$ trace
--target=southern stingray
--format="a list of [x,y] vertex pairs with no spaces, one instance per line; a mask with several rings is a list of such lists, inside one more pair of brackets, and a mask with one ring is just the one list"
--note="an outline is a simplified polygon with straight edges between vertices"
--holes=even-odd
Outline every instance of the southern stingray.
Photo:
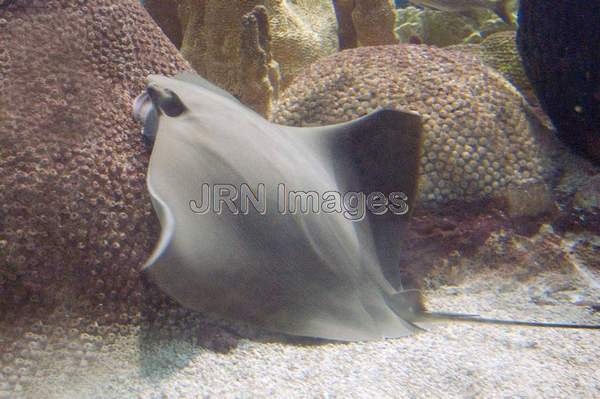
[[[426,312],[419,290],[404,289],[400,278],[399,245],[416,197],[421,145],[421,117],[415,113],[390,110],[380,110],[351,122],[323,127],[294,128],[272,124],[237,101],[233,96],[194,74],[185,73],[173,78],[151,75],[146,91],[135,100],[134,115],[144,123],[144,137],[153,144],[147,179],[148,188],[162,227],[160,240],[143,270],[164,291],[186,307],[231,319],[244,321],[270,330],[295,335],[354,341],[405,336],[421,329],[418,323],[443,319],[478,322],[559,327],[600,328],[595,325],[538,323],[480,318],[472,315]],[[281,204],[290,192],[304,194],[295,210]]]

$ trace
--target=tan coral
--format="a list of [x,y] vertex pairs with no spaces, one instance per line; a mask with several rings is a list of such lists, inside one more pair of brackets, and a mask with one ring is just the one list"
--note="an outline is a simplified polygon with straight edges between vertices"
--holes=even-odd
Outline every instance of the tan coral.
[[180,50],[185,59],[189,61],[197,72],[204,77],[235,95],[239,95],[240,91],[241,58],[240,45],[242,30],[242,17],[262,2],[255,0],[242,2],[222,1],[212,1],[178,0],[178,10],[183,32],[182,46]]
[[380,108],[391,108],[414,111],[422,114],[425,134],[421,166],[420,195],[423,202],[445,202],[451,200],[472,200],[503,193],[510,184],[542,182],[542,170],[534,133],[529,123],[522,96],[499,74],[484,66],[473,57],[432,47],[399,45],[357,48],[340,52],[314,65],[283,94],[275,110],[273,120],[278,123],[299,126],[335,123],[350,120]]
[[280,80],[278,64],[272,59],[270,45],[271,39],[266,9],[262,6],[257,6],[254,10],[243,17],[240,53],[241,70],[245,72],[240,76],[240,101],[249,106],[257,112],[266,117],[270,117],[273,103],[279,91],[278,85]]
[[[475,9],[470,11],[467,16],[460,13],[440,11],[427,8],[408,7],[397,9],[397,20],[396,33],[402,43],[409,43],[417,39],[420,43],[442,47],[451,45],[480,43],[484,38],[496,32],[514,30],[513,26],[507,24],[490,10],[482,9]],[[511,17],[516,14],[519,2],[511,1],[508,7]]]
[[340,49],[354,48],[360,46],[370,46],[390,44],[395,44],[399,42],[395,33],[396,15],[394,4],[392,0],[334,0],[333,2],[336,13],[339,29]]
[[356,4],[352,14],[353,23],[357,33],[357,41],[359,46],[370,46],[399,43],[394,31],[396,18],[395,8],[392,0],[356,0]]
[[516,42],[516,31],[505,31],[491,34],[481,44],[468,44],[452,45],[445,48],[448,50],[461,52],[466,56],[471,55],[490,67],[499,72],[510,82],[511,82],[528,101],[531,106],[531,109],[544,127],[551,130],[555,130],[548,116],[543,111],[539,105],[539,101],[525,73],[522,61],[517,49]]
[[[272,55],[274,60],[280,66],[282,87],[287,86],[296,74],[313,62],[336,51],[338,47],[335,16],[331,2],[327,0],[256,0],[240,2],[236,1],[178,0],[174,2],[167,0],[156,0],[146,5],[153,16],[159,14],[156,20],[166,33],[177,31],[172,20],[159,13],[165,3],[178,9],[179,18],[183,33],[181,51],[185,58],[189,60],[198,73],[234,94],[239,94],[241,76],[246,72],[241,69],[240,50],[240,41],[242,30],[242,18],[257,5],[265,6],[269,19]],[[170,36],[172,41],[176,43],[176,37]]]
[[302,70],[318,60],[338,51],[337,27],[335,14],[330,0],[266,0],[265,4],[269,17],[269,21],[271,28],[273,57],[280,67],[282,79],[281,85],[282,89],[288,86],[292,81]]
[[480,45],[480,54],[483,61],[486,65],[490,66],[501,73],[523,93],[532,103],[537,103],[533,88],[526,75],[524,70],[523,63],[518,51],[516,41],[516,31],[505,31],[492,34],[482,41]]

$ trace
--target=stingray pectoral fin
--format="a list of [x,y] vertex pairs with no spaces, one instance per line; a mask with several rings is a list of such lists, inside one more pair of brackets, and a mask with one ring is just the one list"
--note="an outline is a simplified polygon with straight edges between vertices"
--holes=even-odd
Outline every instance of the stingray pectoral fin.
[[383,109],[349,122],[319,127],[301,128],[281,127],[291,135],[299,139],[322,157],[328,159],[334,167],[336,177],[345,190],[364,191],[404,191],[408,197],[409,205],[413,204],[417,191],[420,152],[422,144],[422,117],[415,112]]
[[[419,172],[419,161],[422,139],[422,121],[420,116],[416,113],[393,110],[381,110],[338,127],[338,134],[329,144],[335,159],[351,165],[357,181],[348,179],[345,183],[346,189],[360,191],[369,193],[378,192],[388,193],[393,192],[403,192],[407,197],[406,201],[410,211],[416,197]],[[339,166],[336,175],[345,178],[349,177]],[[402,214],[409,216],[407,212]]]
[[153,186],[151,178],[148,178],[148,188],[151,198],[153,206],[160,222],[161,228],[160,238],[151,255],[142,268],[142,271],[147,272],[166,251],[173,239],[175,228],[175,219],[173,213],[164,201],[158,194]]
[[[403,229],[414,207],[418,191],[419,170],[422,141],[422,120],[419,114],[413,112],[383,109],[347,123],[321,127],[301,128],[285,128],[289,134],[299,138],[326,162],[328,163],[344,193],[353,192],[361,192],[366,195],[367,211],[365,215],[368,223],[359,223],[357,231],[365,240],[373,237],[374,250],[387,280],[397,291],[402,288],[399,265],[400,245]],[[385,198],[378,198],[379,193]]]

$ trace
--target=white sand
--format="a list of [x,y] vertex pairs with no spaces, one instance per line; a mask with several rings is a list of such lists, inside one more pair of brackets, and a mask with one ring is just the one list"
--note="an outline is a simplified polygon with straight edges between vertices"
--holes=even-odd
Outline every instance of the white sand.
[[[461,323],[438,325],[429,331],[402,339],[363,343],[309,343],[298,340],[287,342],[285,337],[265,335],[247,328],[237,331],[251,339],[241,339],[230,352],[220,353],[205,347],[215,347],[234,336],[213,323],[198,317],[196,322],[176,338],[162,340],[140,339],[140,335],[133,333],[104,348],[90,367],[79,369],[55,362],[52,372],[41,373],[35,387],[22,392],[25,398],[252,398],[256,397],[293,398],[305,397],[414,398],[524,397],[529,398],[600,398],[600,331],[592,331],[505,327]],[[600,292],[592,287],[581,286],[583,280],[563,273],[544,272],[523,282],[514,282],[504,274],[488,270],[470,278],[459,287],[442,288],[428,294],[430,309],[473,312],[488,316],[555,321],[599,321],[587,308],[570,304],[575,297],[599,301]],[[540,306],[532,302],[541,295],[552,304]],[[568,291],[569,282],[580,285],[576,290]],[[200,335],[204,346],[197,344]],[[552,287],[563,286],[552,293]]]

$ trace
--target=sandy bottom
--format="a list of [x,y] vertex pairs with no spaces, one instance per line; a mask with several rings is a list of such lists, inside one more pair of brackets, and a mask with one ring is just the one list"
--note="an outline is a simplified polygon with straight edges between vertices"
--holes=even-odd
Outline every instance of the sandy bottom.
[[[68,360],[49,354],[39,361],[40,368],[34,383],[17,389],[11,397],[42,398],[191,398],[204,397],[227,398],[263,397],[288,398],[292,397],[421,398],[519,397],[536,398],[600,398],[600,331],[509,327],[458,323],[437,325],[425,332],[401,339],[362,343],[335,343],[291,338],[260,332],[246,326],[232,326],[196,315],[185,320],[186,328],[174,328],[178,333],[166,338],[135,329],[102,347],[86,367],[74,367]],[[600,316],[584,303],[600,302],[600,280],[593,272],[556,270],[536,272],[523,278],[523,270],[506,265],[463,276],[459,285],[444,285],[425,293],[430,309],[474,313],[492,317],[534,320],[600,323]]]

